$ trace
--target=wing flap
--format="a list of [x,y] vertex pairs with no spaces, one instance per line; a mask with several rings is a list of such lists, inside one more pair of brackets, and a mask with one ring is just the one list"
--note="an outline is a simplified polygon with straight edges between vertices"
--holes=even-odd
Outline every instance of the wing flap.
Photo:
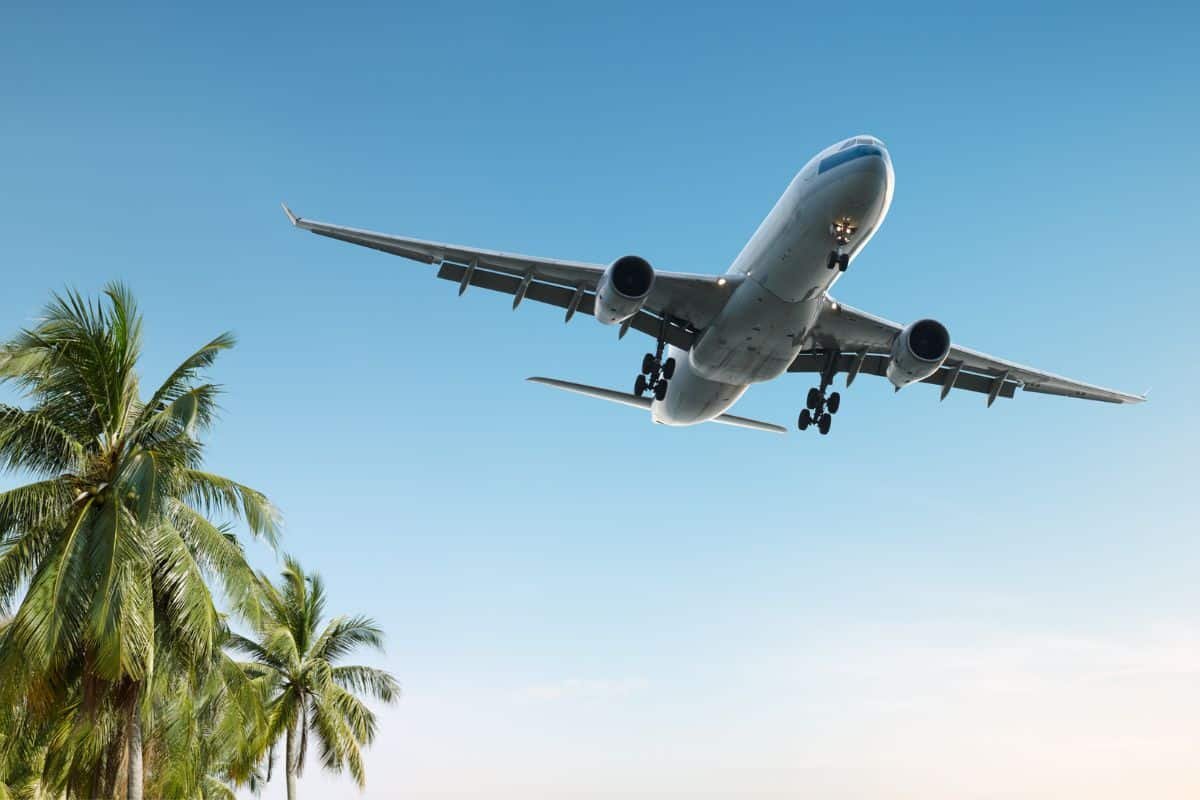
[[[630,327],[655,338],[662,330],[665,341],[682,349],[690,349],[695,337],[693,333],[673,322],[664,323],[662,318],[642,310],[631,320]],[[575,289],[531,279],[525,290],[525,297],[546,304],[566,309],[570,308],[575,295]],[[514,296],[520,289],[524,279],[477,268],[472,272],[468,285],[482,288]],[[461,283],[469,267],[444,261],[437,274],[438,278]],[[595,294],[585,290],[576,307],[578,312],[589,315],[594,313]]]
[[[948,380],[954,379],[949,388],[970,391],[988,395],[993,391],[998,376],[982,375],[955,369],[955,364],[948,364],[920,382],[946,387]],[[889,357],[884,355],[855,353],[838,353],[834,374],[843,373],[869,374],[882,377],[886,376]],[[788,368],[789,372],[819,373],[825,370],[829,356],[824,352],[806,352],[800,354]],[[1018,385],[1016,381],[1004,379],[997,397],[1012,398]]]

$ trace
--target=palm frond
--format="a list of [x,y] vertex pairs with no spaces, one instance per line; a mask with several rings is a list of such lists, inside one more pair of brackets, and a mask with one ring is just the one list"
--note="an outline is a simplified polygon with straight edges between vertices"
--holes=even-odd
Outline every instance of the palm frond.
[[261,492],[222,476],[194,469],[184,470],[181,476],[183,483],[183,496],[194,506],[206,513],[223,512],[244,520],[253,534],[261,536],[273,546],[277,543],[280,527],[280,514]]
[[5,542],[14,531],[21,532],[62,523],[74,499],[72,481],[66,477],[57,477],[14,488],[0,493],[0,542]]
[[393,703],[400,695],[400,687],[394,676],[384,670],[365,666],[345,665],[332,667],[332,679],[342,688],[352,692],[368,695],[387,703]]
[[165,612],[159,628],[183,648],[191,660],[207,661],[213,651],[220,627],[218,615],[200,566],[178,531],[172,525],[165,523],[159,526],[151,561],[153,565],[153,581],[156,603]]
[[143,680],[150,668],[151,647],[154,630],[153,598],[151,591],[151,553],[135,519],[120,503],[110,499],[102,508],[93,530],[89,560],[97,571],[97,585],[92,597],[88,637],[93,647],[95,672],[102,678],[115,681],[125,677],[137,681]]
[[220,581],[223,590],[235,610],[253,624],[261,613],[261,582],[246,560],[244,551],[237,539],[230,532],[217,527],[205,517],[186,504],[172,500],[169,505],[171,523],[201,567]]
[[222,351],[232,348],[237,342],[232,333],[225,332],[216,337],[189,356],[180,364],[154,393],[145,406],[146,413],[152,417],[192,388],[196,380],[211,366]]
[[19,586],[35,572],[54,544],[69,518],[71,500],[71,486],[67,479],[57,478],[16,488],[0,494],[0,610],[5,609]]
[[66,660],[83,639],[83,628],[90,591],[94,585],[87,563],[88,542],[93,522],[90,512],[95,498],[89,498],[76,512],[64,538],[60,539],[42,561],[32,578],[25,596],[13,617],[7,640],[33,668],[46,671]]
[[199,432],[208,430],[216,419],[217,399],[221,390],[216,384],[202,384],[183,392],[153,414],[144,414],[136,435],[137,441],[151,445],[164,436],[184,435],[192,438]]
[[337,773],[346,766],[359,788],[365,787],[365,772],[363,768],[359,743],[349,722],[330,695],[314,698],[312,720],[312,725],[317,736],[322,764],[326,770]]
[[229,634],[224,643],[225,647],[232,651],[246,655],[254,659],[255,665],[246,665],[242,668],[244,672],[254,673],[254,667],[265,667],[277,673],[285,673],[289,668],[288,662],[279,658],[277,653],[250,639],[237,634]]
[[77,471],[85,461],[85,447],[72,432],[62,427],[54,417],[52,409],[40,408],[33,410],[26,410],[12,406],[0,405],[0,467],[11,470],[27,470],[35,474],[58,474]]
[[358,647],[366,646],[378,650],[383,650],[383,632],[373,620],[363,615],[353,617],[338,617],[331,621],[310,648],[310,657],[335,662]]

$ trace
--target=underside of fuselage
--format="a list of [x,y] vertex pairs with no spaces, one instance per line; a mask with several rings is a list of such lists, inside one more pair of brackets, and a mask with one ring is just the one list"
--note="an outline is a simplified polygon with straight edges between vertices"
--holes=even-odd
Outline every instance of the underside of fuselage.
[[870,239],[887,213],[894,187],[891,160],[880,142],[869,137],[857,137],[824,150],[799,172],[727,272],[741,281],[718,316],[697,338],[689,352],[671,348],[669,355],[675,359],[675,371],[665,396],[650,406],[655,422],[685,426],[711,420],[731,407],[752,383],[770,380],[784,373],[800,351],[809,345],[808,337],[829,288]]

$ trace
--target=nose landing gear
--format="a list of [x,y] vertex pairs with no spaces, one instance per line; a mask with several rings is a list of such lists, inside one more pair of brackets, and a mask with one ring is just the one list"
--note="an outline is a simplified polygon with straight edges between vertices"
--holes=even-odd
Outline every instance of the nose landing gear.
[[843,273],[848,269],[849,257],[848,253],[839,252],[840,248],[829,251],[827,262],[827,269],[833,270],[836,266]]
[[842,217],[831,224],[830,232],[837,246],[830,251],[827,261],[827,269],[832,269],[836,267],[843,272],[847,271],[849,260],[849,254],[842,251],[857,230],[857,225],[848,217]]
[[634,394],[640,397],[648,390],[652,393],[655,400],[661,401],[665,398],[670,380],[674,374],[676,366],[676,360],[672,358],[663,359],[665,348],[665,341],[660,333],[655,353],[648,353],[643,356],[641,373],[635,378]]

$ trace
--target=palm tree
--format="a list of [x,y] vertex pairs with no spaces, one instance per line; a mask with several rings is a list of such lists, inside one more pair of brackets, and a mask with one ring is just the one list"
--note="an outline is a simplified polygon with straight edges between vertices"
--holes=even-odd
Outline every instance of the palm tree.
[[[118,774],[124,774],[127,800],[142,800],[143,716],[156,662],[169,653],[185,662],[207,662],[217,648],[221,624],[205,577],[217,577],[235,608],[247,607],[257,583],[235,535],[209,519],[215,514],[243,520],[252,533],[274,542],[279,526],[276,512],[261,492],[202,469],[203,446],[197,437],[213,425],[218,387],[201,379],[219,354],[234,344],[233,336],[223,333],[186,358],[146,400],[141,399],[137,369],[142,343],[142,319],[127,287],[111,283],[100,301],[89,302],[73,291],[54,296],[37,325],[0,346],[0,379],[23,392],[28,408],[0,405],[0,467],[30,475],[32,482],[0,494],[0,606],[8,606],[21,587],[27,587],[0,650],[0,674],[22,677],[26,703],[33,712],[73,707],[104,739],[89,737],[84,748],[103,760],[104,770],[91,773],[92,785],[74,784],[73,794],[115,796]],[[116,713],[119,724],[110,724],[106,708]]]
[[360,645],[382,650],[383,634],[373,620],[362,616],[334,618],[322,628],[326,594],[319,574],[306,574],[296,560],[287,557],[279,586],[262,576],[263,611],[253,627],[257,640],[231,635],[229,646],[253,659],[247,671],[266,680],[272,691],[268,709],[268,741],[272,747],[283,737],[286,741],[284,761],[288,800],[296,800],[296,778],[304,768],[310,731],[318,740],[323,767],[337,773],[346,767],[361,789],[366,783],[360,748],[374,740],[376,717],[355,694],[365,694],[390,704],[399,694],[398,684],[389,672],[365,666],[343,665],[338,662]]
[[235,787],[248,784],[253,791],[263,778],[256,768],[266,748],[263,742],[266,726],[264,681],[254,679],[222,649],[217,649],[208,663],[179,663],[157,667],[151,691],[146,736],[147,791],[149,796],[199,800],[235,800]]

